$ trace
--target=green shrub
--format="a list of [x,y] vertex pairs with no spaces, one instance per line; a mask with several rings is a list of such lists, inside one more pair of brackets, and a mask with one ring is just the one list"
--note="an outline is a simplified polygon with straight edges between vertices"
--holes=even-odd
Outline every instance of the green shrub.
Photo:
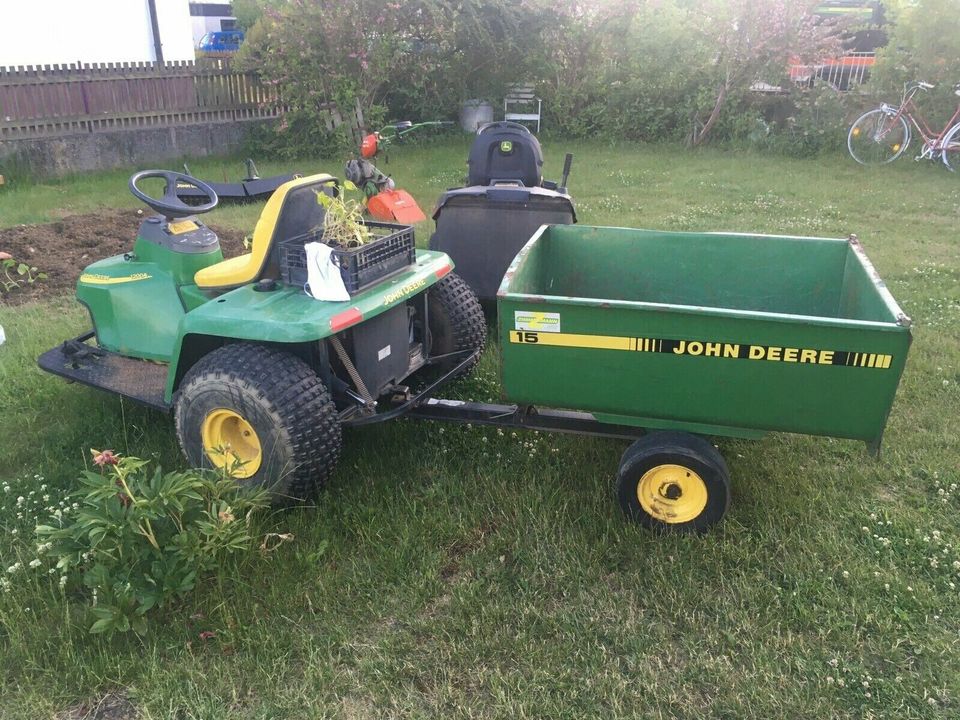
[[146,631],[148,612],[190,592],[202,579],[210,575],[228,556],[250,550],[254,541],[250,528],[252,514],[268,504],[265,491],[242,490],[227,472],[217,473],[197,470],[165,473],[158,467],[149,469],[149,461],[94,451],[94,461],[101,471],[85,471],[80,479],[83,488],[74,495],[80,507],[72,515],[55,514],[52,525],[40,525],[35,529],[42,549],[53,559],[65,578],[78,580],[90,591],[91,612],[96,619],[90,632]]
[[846,137],[852,120],[860,113],[859,100],[855,94],[841,93],[824,84],[818,84],[813,88],[796,91],[771,112],[771,121],[765,124],[767,132],[754,132],[749,136],[750,144],[756,147],[794,157],[811,157],[827,152],[845,152]]
[[295,160],[307,157],[338,158],[353,151],[354,143],[346,126],[341,126],[333,130],[327,130],[325,122],[318,111],[305,110],[288,110],[281,119],[274,123],[258,123],[251,128],[246,137],[244,151],[247,156],[268,158],[274,160]]
[[936,88],[929,92],[921,92],[915,100],[936,131],[940,129],[957,105],[957,99],[953,92],[953,85],[960,81],[958,62],[960,58],[960,12],[955,0],[895,0],[884,3],[891,29],[888,44],[877,52],[877,61],[866,89],[877,101],[898,102],[905,84],[921,80],[937,84]]

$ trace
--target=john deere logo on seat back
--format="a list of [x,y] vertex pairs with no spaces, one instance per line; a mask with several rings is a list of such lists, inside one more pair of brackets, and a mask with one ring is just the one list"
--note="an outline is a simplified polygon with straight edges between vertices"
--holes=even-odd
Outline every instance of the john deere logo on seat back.
[[502,154],[508,154],[512,153],[513,149],[513,145],[512,141],[506,140],[502,140],[499,147]]

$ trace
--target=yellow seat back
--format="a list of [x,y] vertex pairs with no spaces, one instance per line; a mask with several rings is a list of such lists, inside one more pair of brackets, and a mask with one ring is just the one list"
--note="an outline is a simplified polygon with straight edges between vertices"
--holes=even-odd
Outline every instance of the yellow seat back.
[[327,174],[318,174],[289,181],[279,186],[266,203],[254,228],[250,252],[199,270],[194,277],[195,284],[202,289],[223,290],[234,288],[253,282],[261,278],[270,265],[272,248],[279,240],[308,232],[322,222],[323,210],[315,195],[336,182],[336,178]]

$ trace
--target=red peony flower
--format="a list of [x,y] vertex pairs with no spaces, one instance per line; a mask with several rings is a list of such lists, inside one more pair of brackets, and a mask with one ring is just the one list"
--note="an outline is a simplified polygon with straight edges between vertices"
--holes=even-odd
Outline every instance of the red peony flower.
[[100,452],[95,452],[93,460],[94,464],[101,467],[109,465],[117,465],[120,459],[110,450],[105,450]]

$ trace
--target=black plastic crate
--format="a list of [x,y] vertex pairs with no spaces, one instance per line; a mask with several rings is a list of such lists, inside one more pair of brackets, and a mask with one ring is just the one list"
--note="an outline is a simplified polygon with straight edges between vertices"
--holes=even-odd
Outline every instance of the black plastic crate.
[[[333,261],[340,269],[344,284],[349,294],[355,295],[388,277],[415,263],[415,245],[413,228],[409,226],[365,220],[364,224],[377,238],[360,247],[346,250],[335,248],[332,254]],[[281,280],[286,284],[302,286],[307,282],[307,273],[305,244],[317,241],[322,242],[322,230],[279,241],[278,245]]]

